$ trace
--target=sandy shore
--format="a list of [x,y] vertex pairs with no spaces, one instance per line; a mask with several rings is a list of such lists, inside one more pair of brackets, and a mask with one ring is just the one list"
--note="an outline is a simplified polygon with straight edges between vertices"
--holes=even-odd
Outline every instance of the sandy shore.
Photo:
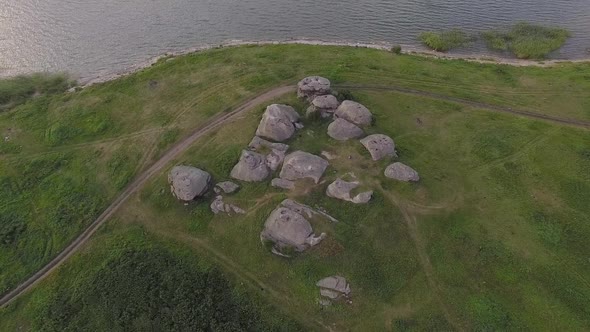
[[[293,44],[325,46],[341,46],[367,48],[390,51],[394,43],[366,43],[340,42],[304,39],[292,39],[294,40],[272,41],[256,41],[232,40],[219,44],[196,47],[176,52],[168,52],[136,65],[116,73],[102,76],[81,81],[81,86],[85,87],[119,78],[133,73],[149,67],[156,63],[163,58],[170,58],[222,47],[232,47],[250,45],[270,45]],[[451,60],[462,60],[481,63],[498,64],[517,66],[525,66],[548,67],[562,63],[583,63],[590,62],[590,58],[586,59],[564,60],[555,59],[547,60],[530,60],[506,58],[492,55],[480,55],[455,53],[451,54],[433,51],[425,47],[421,47],[406,45],[401,45],[403,54],[405,54]]]

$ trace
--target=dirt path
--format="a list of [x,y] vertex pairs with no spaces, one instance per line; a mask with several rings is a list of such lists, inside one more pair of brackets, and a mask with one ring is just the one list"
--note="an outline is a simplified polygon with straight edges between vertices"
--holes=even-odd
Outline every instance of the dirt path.
[[237,115],[250,110],[258,105],[281,96],[287,93],[294,92],[296,88],[295,86],[282,86],[266,92],[246,102],[231,112],[219,114],[211,119],[203,126],[195,131],[188,137],[173,147],[154,164],[139,176],[112,202],[110,206],[69,245],[51,261],[32,276],[0,299],[0,308],[5,306],[46,277],[71,256],[80,249],[104,222],[110,218],[119,207],[133,194],[139,189],[154,175],[159,172],[172,160],[178,156],[192,145],[197,140],[212,130],[217,128]]
[[435,99],[457,103],[489,111],[507,113],[534,119],[547,121],[560,124],[564,124],[586,129],[590,129],[590,122],[582,121],[574,119],[553,116],[531,111],[514,109],[509,107],[500,106],[449,96],[427,91],[413,89],[397,86],[362,85],[340,85],[335,88],[344,89],[376,91],[390,91]]

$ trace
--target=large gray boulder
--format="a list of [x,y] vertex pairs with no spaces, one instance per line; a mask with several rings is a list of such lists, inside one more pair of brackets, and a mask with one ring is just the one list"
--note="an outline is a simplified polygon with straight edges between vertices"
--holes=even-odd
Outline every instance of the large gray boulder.
[[256,135],[269,139],[280,142],[291,138],[297,128],[295,124],[299,122],[299,115],[292,106],[273,104],[268,106],[262,117],[261,121],[256,131]]
[[208,189],[211,181],[211,177],[209,173],[197,168],[189,166],[174,166],[169,174],[168,179],[171,186],[171,191],[175,197],[183,201],[190,201],[204,194]]
[[385,135],[379,134],[375,134],[366,137],[360,141],[364,147],[368,150],[371,155],[372,159],[376,161],[380,160],[385,157],[392,157],[397,156],[395,150],[395,145],[394,140],[389,137]]
[[239,160],[232,170],[230,174],[232,178],[244,181],[251,182],[263,181],[270,175],[270,171],[266,163],[266,157],[258,153],[246,150],[243,150]]
[[310,101],[312,101],[315,97],[328,94],[331,92],[330,83],[328,79],[318,76],[311,76],[305,78],[298,83],[298,87],[297,94],[299,98],[304,98]]
[[336,117],[344,119],[354,124],[361,126],[366,126],[371,124],[372,120],[372,114],[366,107],[359,103],[345,99],[335,112]]
[[339,105],[339,103],[336,97],[332,95],[325,95],[321,96],[316,96],[311,103],[311,104],[307,110],[307,116],[309,117],[314,114],[319,113],[322,118],[327,118],[333,115]]
[[265,223],[264,228],[260,235],[262,241],[270,241],[274,243],[273,252],[282,255],[281,250],[285,248],[292,248],[300,252],[312,246],[316,245],[327,236],[324,232],[318,237],[314,236],[312,226],[303,215],[285,206],[280,206],[271,212]]
[[360,185],[358,181],[352,182],[348,182],[341,179],[337,178],[334,182],[329,185],[326,191],[326,195],[330,197],[335,198],[346,201],[352,202],[356,204],[364,204],[369,202],[372,197],[373,192],[369,191],[361,193],[351,198],[351,191],[355,189]]
[[420,180],[419,174],[412,168],[400,162],[397,162],[390,165],[386,168],[384,173],[386,177],[401,181],[410,182],[416,182]]
[[285,157],[280,174],[280,178],[292,181],[305,178],[309,178],[313,179],[315,183],[318,183],[329,164],[326,160],[318,156],[302,151],[295,151]]
[[354,138],[358,138],[364,135],[363,130],[354,124],[342,118],[336,118],[328,127],[327,133],[331,137],[339,141],[343,141]]

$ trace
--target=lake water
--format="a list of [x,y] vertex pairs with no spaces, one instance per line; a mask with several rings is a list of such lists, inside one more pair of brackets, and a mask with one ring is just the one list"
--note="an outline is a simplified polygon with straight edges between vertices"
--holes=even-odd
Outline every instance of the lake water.
[[[278,40],[306,38],[333,41],[372,42],[387,42],[419,46],[416,37],[421,31],[453,28],[457,27],[471,32],[506,26],[517,21],[528,21],[568,28],[574,35],[561,50],[552,54],[552,58],[572,59],[590,57],[590,0],[296,0],[0,0],[0,75],[7,75],[37,71],[69,71],[84,80],[120,71],[164,53],[237,39],[252,40]],[[481,53],[486,50],[478,44],[460,52]]]

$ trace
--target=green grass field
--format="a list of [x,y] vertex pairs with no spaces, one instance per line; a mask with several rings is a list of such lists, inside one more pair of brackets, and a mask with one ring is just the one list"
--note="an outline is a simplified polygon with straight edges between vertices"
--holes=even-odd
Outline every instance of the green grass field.
[[[0,330],[39,329],[40,322],[58,312],[63,316],[46,330],[82,329],[139,329],[153,323],[152,316],[165,321],[170,317],[153,309],[153,298],[141,298],[146,307],[127,313],[137,325],[122,325],[109,318],[122,312],[105,310],[112,297],[96,297],[123,277],[105,271],[129,268],[129,260],[150,267],[168,261],[170,269],[146,269],[151,277],[144,282],[197,278],[218,268],[236,293],[221,296],[231,305],[239,305],[259,319],[245,323],[237,315],[232,323],[263,329],[304,329],[385,330],[589,330],[590,268],[587,255],[590,218],[587,201],[590,196],[590,133],[586,130],[480,110],[445,101],[389,92],[350,89],[353,95],[376,115],[376,125],[369,131],[387,134],[396,140],[401,160],[417,169],[423,178],[419,184],[399,184],[381,175],[388,162],[372,163],[358,142],[338,143],[325,134],[326,123],[310,121],[291,143],[292,148],[318,153],[325,149],[339,156],[324,175],[327,181],[352,170],[376,195],[367,206],[356,206],[325,197],[326,183],[299,187],[293,194],[279,191],[266,184],[245,184],[239,193],[227,199],[249,210],[245,217],[231,218],[212,215],[208,201],[186,206],[175,201],[169,192],[163,172],[127,203],[74,258],[29,293],[0,312]],[[422,58],[366,49],[291,45],[218,49],[161,62],[134,75],[72,93],[42,96],[0,114],[0,132],[11,140],[0,143],[0,202],[2,246],[0,253],[0,289],[6,291],[48,261],[87,225],[137,174],[171,146],[214,115],[277,85],[293,84],[310,73],[326,76],[336,84],[393,85],[590,122],[590,65],[566,63],[549,68],[526,68]],[[314,227],[329,234],[327,241],[290,261],[269,254],[257,237],[268,214],[286,196],[325,209],[342,221],[333,225],[314,220]],[[226,179],[240,152],[251,139],[265,105],[200,140],[176,162],[205,168],[218,180]],[[332,273],[347,276],[353,290],[353,303],[320,308],[315,281]],[[303,113],[305,105],[290,95],[276,101],[290,103]],[[93,282],[107,278],[111,283]]]

